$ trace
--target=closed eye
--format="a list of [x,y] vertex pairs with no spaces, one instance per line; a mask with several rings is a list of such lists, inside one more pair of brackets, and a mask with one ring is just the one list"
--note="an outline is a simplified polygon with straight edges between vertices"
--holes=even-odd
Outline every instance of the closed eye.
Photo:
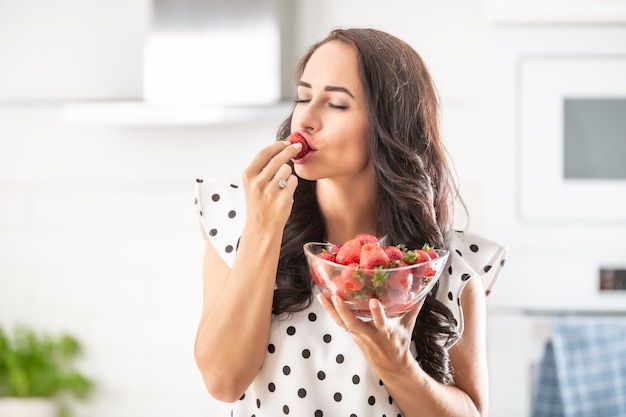
[[[348,109],[348,105],[340,105],[338,104],[328,103],[328,106],[333,109],[340,110],[344,110]],[[296,98],[293,103],[300,104],[305,104],[311,102],[311,99],[302,99]]]

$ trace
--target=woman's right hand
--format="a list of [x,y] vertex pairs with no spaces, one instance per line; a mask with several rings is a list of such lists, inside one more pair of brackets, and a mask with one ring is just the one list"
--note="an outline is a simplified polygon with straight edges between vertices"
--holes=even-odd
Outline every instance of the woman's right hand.
[[[208,391],[216,398],[222,401],[236,401],[251,383],[261,367],[265,356],[269,336],[273,295],[283,231],[293,204],[293,197],[297,184],[297,177],[292,174],[292,168],[286,163],[301,150],[301,145],[287,142],[275,142],[263,148],[251,161],[242,174],[242,180],[246,203],[246,218],[232,267],[227,266],[210,242],[206,244],[203,272],[203,309],[195,346],[195,357]],[[281,189],[280,179],[285,180]]]
[[301,143],[292,144],[287,141],[277,141],[265,147],[258,152],[245,169],[242,175],[242,181],[246,200],[247,214],[247,221],[252,222],[259,226],[284,226],[290,214],[293,203],[293,197],[298,181],[288,161],[302,149]]

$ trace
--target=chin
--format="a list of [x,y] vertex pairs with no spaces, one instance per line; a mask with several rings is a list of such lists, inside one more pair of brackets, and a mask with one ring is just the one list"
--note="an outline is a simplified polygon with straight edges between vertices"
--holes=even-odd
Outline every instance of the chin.
[[310,175],[310,171],[305,168],[301,165],[294,165],[294,171],[296,175],[300,178],[311,181],[317,180],[317,178]]

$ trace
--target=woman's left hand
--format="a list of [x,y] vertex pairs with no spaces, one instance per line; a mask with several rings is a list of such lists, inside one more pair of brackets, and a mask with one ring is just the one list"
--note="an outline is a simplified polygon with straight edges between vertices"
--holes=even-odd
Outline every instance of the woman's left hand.
[[369,299],[369,306],[372,313],[372,320],[367,322],[359,319],[350,311],[343,300],[336,296],[332,296],[332,303],[321,294],[317,297],[323,307],[336,323],[351,334],[355,342],[368,362],[378,374],[396,374],[402,372],[410,363],[415,361],[410,352],[411,334],[418,314],[423,304],[423,300],[414,309],[399,318],[388,318],[384,312],[384,308],[378,299]]

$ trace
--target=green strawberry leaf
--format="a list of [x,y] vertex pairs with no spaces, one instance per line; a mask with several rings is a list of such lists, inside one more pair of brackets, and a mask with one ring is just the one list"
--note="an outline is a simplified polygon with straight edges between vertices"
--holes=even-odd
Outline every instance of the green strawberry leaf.
[[411,264],[415,262],[417,258],[417,252],[415,251],[406,251],[405,254],[405,258],[404,256],[403,261],[409,264]]
[[388,274],[385,270],[385,268],[378,266],[374,268],[374,274],[372,278],[372,284],[375,290],[382,288],[384,286],[384,282]]

